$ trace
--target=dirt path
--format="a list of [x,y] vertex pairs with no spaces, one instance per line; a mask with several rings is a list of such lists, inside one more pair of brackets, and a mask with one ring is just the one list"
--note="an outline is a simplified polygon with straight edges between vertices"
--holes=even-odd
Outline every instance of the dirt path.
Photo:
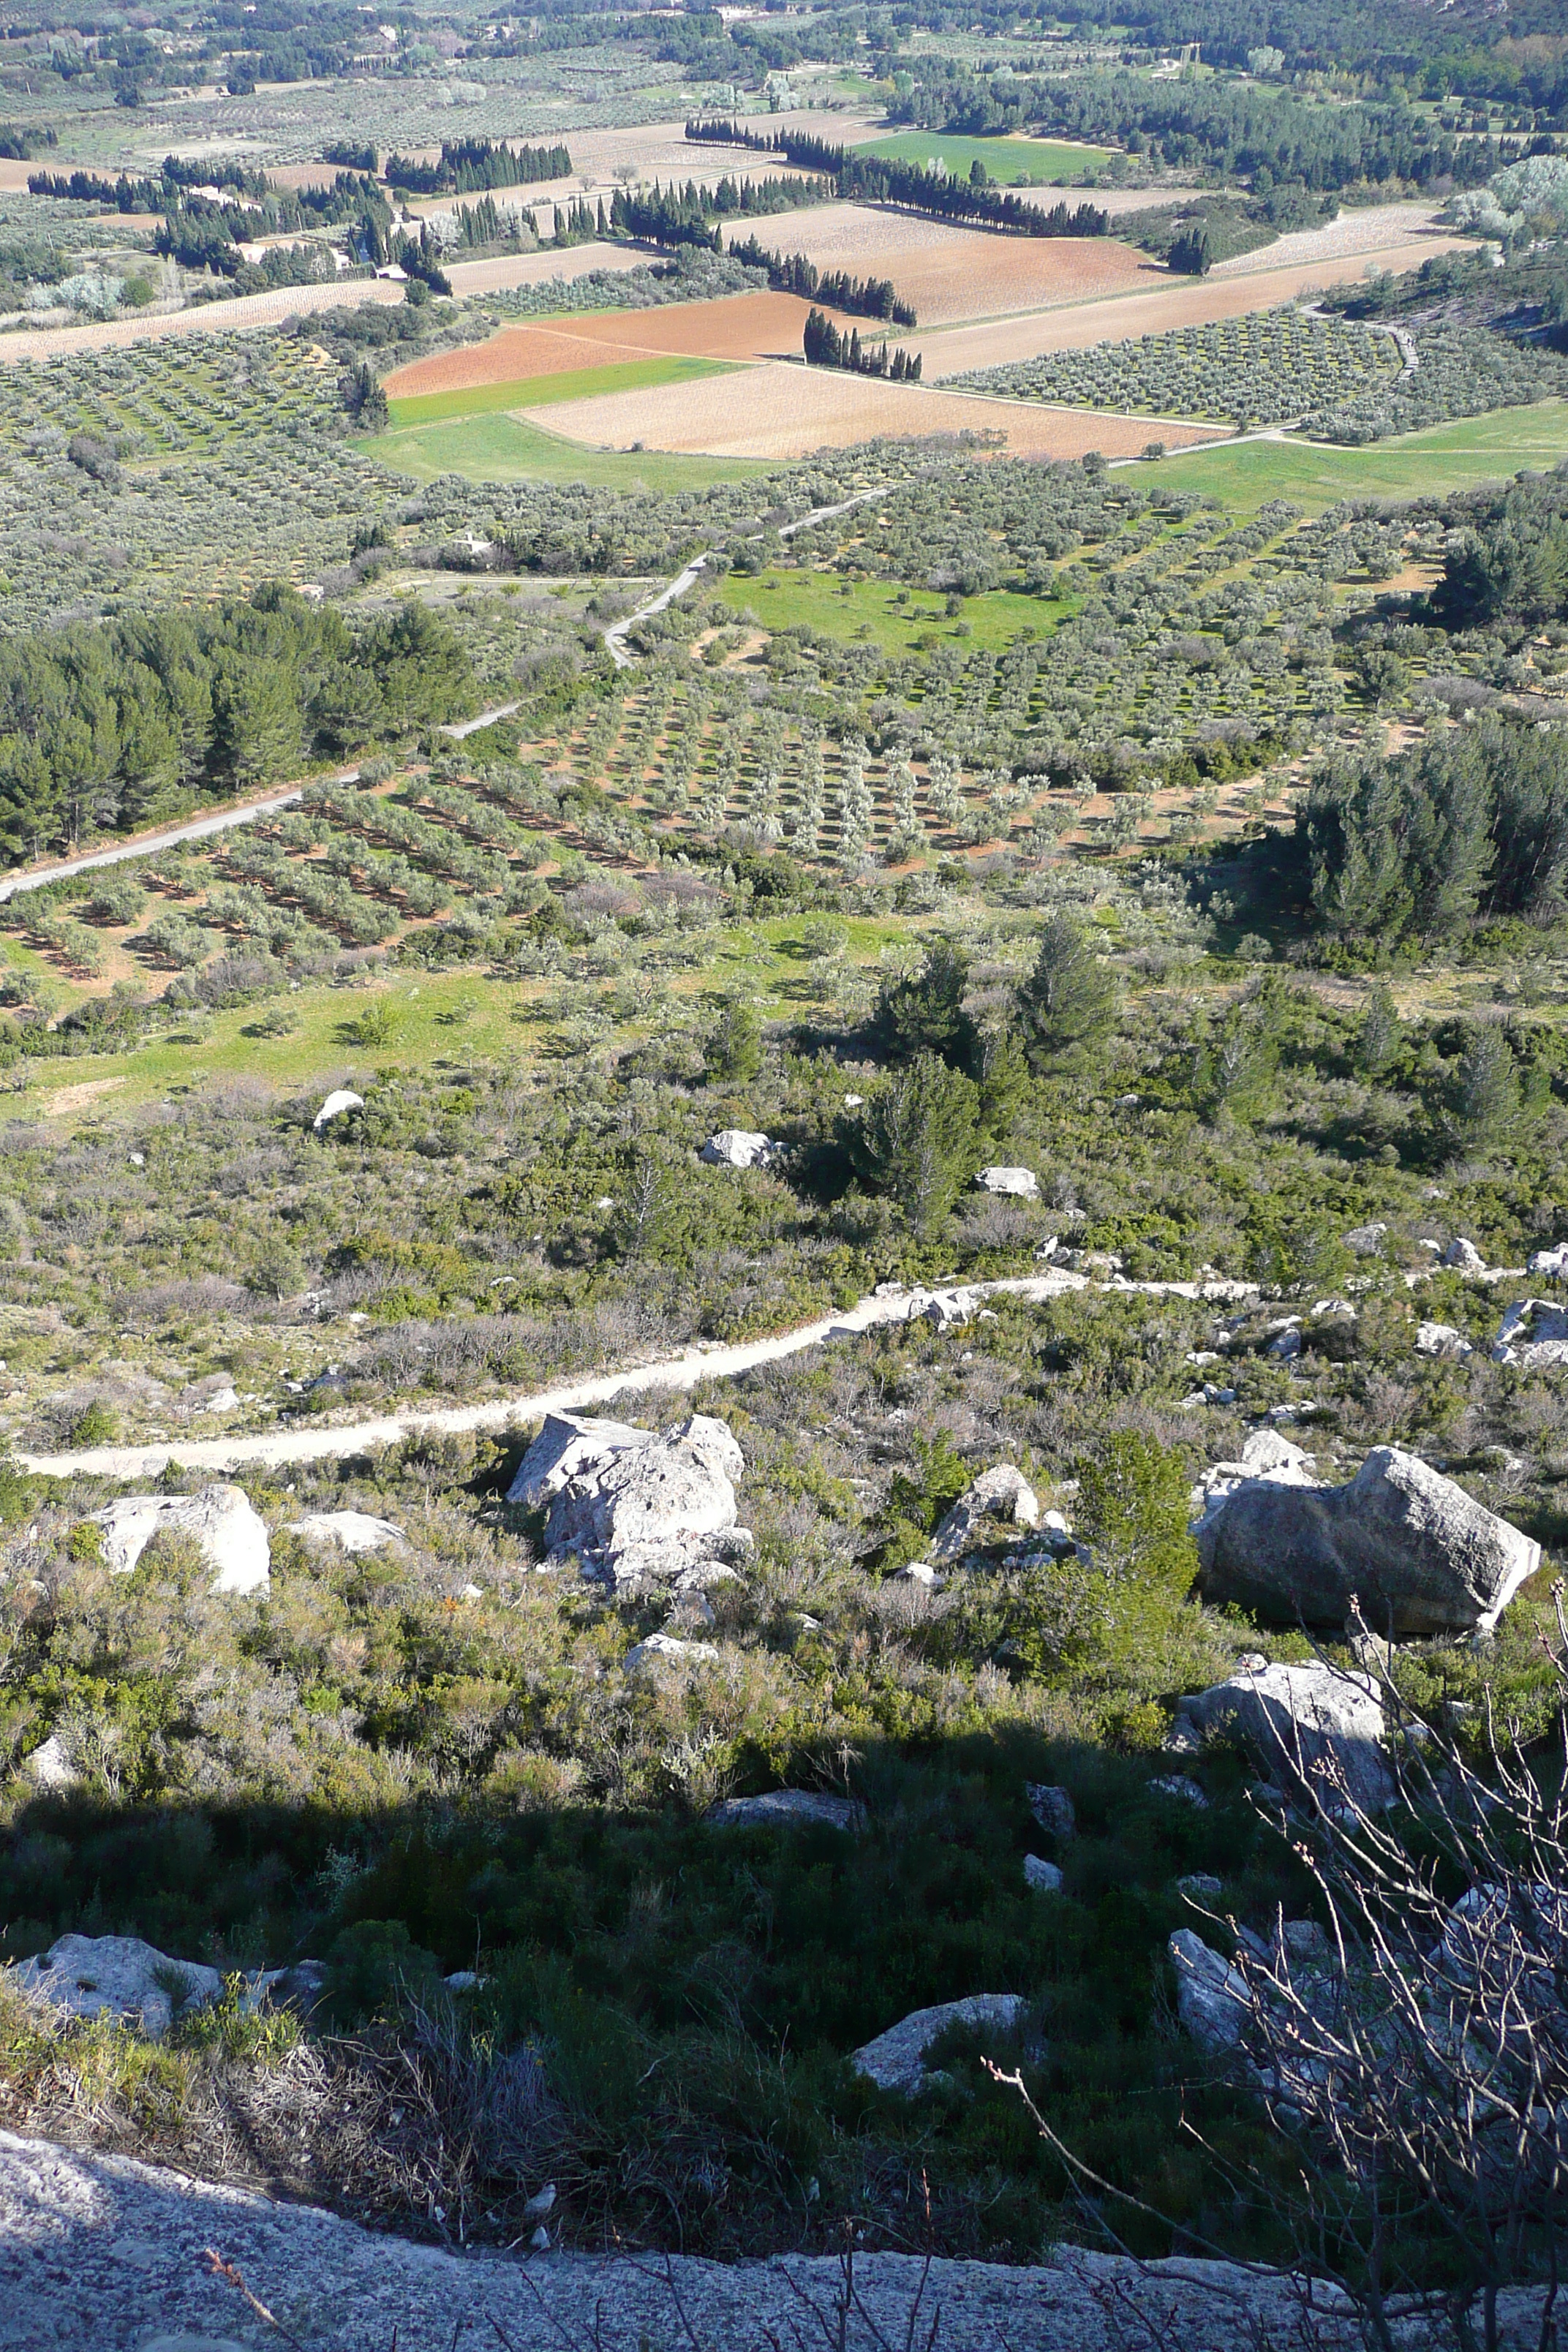
[[415,1433],[468,1433],[525,1426],[550,1412],[582,1412],[638,1391],[692,1388],[706,1380],[730,1378],[881,1326],[918,1320],[934,1300],[952,1302],[961,1317],[972,1314],[987,1297],[1009,1296],[1035,1305],[1081,1289],[1230,1301],[1257,1296],[1257,1286],[1234,1281],[1100,1283],[1064,1268],[1037,1276],[1008,1278],[921,1292],[886,1285],[846,1311],[760,1340],[728,1346],[703,1342],[673,1358],[627,1367],[553,1388],[461,1407],[409,1407],[354,1423],[203,1440],[90,1448],[58,1454],[18,1454],[16,1460],[29,1472],[47,1476],[95,1475],[128,1480],[154,1475],[172,1460],[189,1470],[231,1471],[248,1466],[274,1468],[349,1455],[395,1444]]
[[[13,897],[79,874],[152,855],[182,843],[212,836],[300,801],[302,788],[296,784],[242,803],[232,803],[174,825],[132,837],[112,846],[6,876],[0,883],[0,904]],[[513,714],[521,706],[514,700],[484,712],[471,719],[441,728],[438,731],[458,741]],[[358,782],[360,772],[357,767],[338,771],[332,780],[342,784]]]

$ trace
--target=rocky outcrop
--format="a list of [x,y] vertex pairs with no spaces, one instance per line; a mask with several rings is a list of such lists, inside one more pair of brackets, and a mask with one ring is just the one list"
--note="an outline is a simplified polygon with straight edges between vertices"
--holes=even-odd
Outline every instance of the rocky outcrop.
[[1526,1270],[1529,1274],[1560,1279],[1568,1278],[1568,1241],[1531,1253],[1527,1259]]
[[1371,1452],[1353,1480],[1339,1486],[1310,1486],[1249,1478],[1205,1516],[1195,1529],[1205,1597],[1281,1621],[1342,1630],[1355,1598],[1373,1632],[1400,1639],[1490,1630],[1522,1582],[1540,1566],[1541,1547],[1416,1457],[1389,1446]]
[[289,1524],[289,1531],[309,1542],[337,1549],[353,1557],[390,1547],[401,1547],[406,1542],[403,1530],[386,1519],[353,1510],[310,1513]]
[[1542,1368],[1568,1363],[1568,1307],[1560,1302],[1530,1297],[1512,1303],[1506,1308],[1490,1351],[1493,1360]]
[[1034,1171],[1025,1167],[1003,1165],[990,1165],[978,1171],[973,1181],[978,1189],[990,1194],[1031,1199],[1038,1197],[1038,1180]]
[[853,1833],[865,1828],[865,1808],[854,1800],[825,1791],[781,1789],[752,1796],[724,1800],[710,1807],[703,1817],[710,1825],[721,1828],[791,1826],[805,1823],[821,1825]]
[[743,1170],[758,1167],[766,1168],[783,1154],[784,1147],[762,1132],[739,1129],[722,1129],[711,1136],[702,1147],[700,1157],[707,1164]]
[[1019,1528],[1033,1528],[1039,1521],[1039,1504],[1034,1492],[1016,1465],[1005,1464],[993,1466],[973,1481],[941,1521],[931,1542],[931,1557],[942,1562],[958,1559],[975,1544],[986,1521],[999,1521]]
[[1315,1458],[1269,1427],[1250,1432],[1243,1445],[1239,1459],[1215,1464],[1204,1472],[1191,1495],[1191,1506],[1200,1519],[1214,1513],[1232,1496],[1252,1483],[1293,1486],[1317,1486]]
[[1176,1714],[1200,1742],[1208,1736],[1231,1736],[1245,1743],[1267,1772],[1287,1788],[1336,1813],[1348,1804],[1370,1814],[1387,1807],[1396,1790],[1383,1743],[1386,1728],[1381,1698],[1372,1679],[1314,1662],[1308,1664],[1271,1664],[1238,1670],[1222,1683],[1182,1699]]
[[751,1550],[751,1533],[738,1526],[734,1481],[744,1474],[744,1456],[726,1423],[697,1414],[664,1435],[625,1424],[568,1414],[551,1414],[525,1455],[508,1492],[507,1501],[545,1512],[545,1538],[553,1559],[579,1559],[586,1570],[622,1590],[654,1581],[688,1589],[724,1579]]
[[924,2053],[949,2030],[959,2026],[1005,2036],[1016,2032],[1030,2007],[1025,1997],[1014,1994],[981,1994],[917,2011],[853,2053],[853,2069],[882,2090],[909,2095],[929,2087],[937,2077],[927,2072]]
[[1216,2056],[1233,2051],[1240,2041],[1251,2011],[1251,2002],[1244,1977],[1189,1928],[1174,1930],[1169,1940],[1168,1953],[1176,1979],[1178,2017],[1184,2031],[1201,2048]]
[[1451,1241],[1442,1254],[1441,1264],[1447,1268],[1471,1275],[1478,1275],[1486,1272],[1486,1261],[1473,1243],[1463,1237],[1458,1237]]
[[239,1487],[221,1484],[208,1486],[189,1496],[151,1495],[121,1498],[92,1516],[102,1531],[103,1558],[113,1573],[128,1573],[134,1568],[147,1546],[159,1533],[178,1531],[192,1535],[214,1572],[211,1593],[244,1594],[268,1587],[271,1555],[266,1526]]
[[94,2018],[106,2015],[115,2021],[136,2026],[150,2038],[162,2039],[177,2016],[221,1998],[224,1981],[217,1970],[201,1964],[174,1959],[134,1937],[65,1935],[41,1955],[23,1961],[5,1971],[5,1980],[32,2006],[58,2017]]
[[1415,1343],[1415,1353],[1428,1357],[1454,1360],[1463,1360],[1474,1352],[1472,1345],[1455,1327],[1436,1322],[1423,1322],[1418,1325]]
[[334,1120],[349,1112],[364,1108],[364,1097],[351,1089],[337,1089],[329,1093],[312,1119],[312,1129],[318,1132]]

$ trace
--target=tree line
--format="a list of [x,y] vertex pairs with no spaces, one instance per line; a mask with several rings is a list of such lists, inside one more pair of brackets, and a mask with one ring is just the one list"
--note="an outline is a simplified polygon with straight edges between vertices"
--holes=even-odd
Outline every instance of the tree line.
[[724,177],[710,190],[689,179],[682,190],[673,182],[667,190],[656,180],[651,190],[616,190],[606,218],[601,203],[600,215],[608,232],[665,246],[707,245],[716,251],[723,250],[721,232],[714,224],[724,217],[756,215],[793,210],[825,199],[826,191],[821,181],[789,177],[756,182]]
[[84,624],[0,644],[0,847],[13,863],[77,839],[90,829],[132,830],[206,800],[294,776],[308,761],[468,714],[479,700],[468,656],[450,626],[414,602],[355,632],[336,612],[312,605],[274,583],[205,613],[125,616],[99,627]]
[[821,302],[842,312],[870,317],[910,327],[918,324],[915,309],[898,296],[891,279],[860,278],[843,271],[820,271],[801,253],[786,257],[763,247],[753,233],[743,245],[732,243],[728,247],[730,257],[746,266],[767,270],[771,289]]
[[394,152],[387,156],[384,173],[388,184],[405,194],[425,194],[473,193],[567,177],[573,170],[571,152],[563,142],[548,147],[515,146],[481,138],[466,138],[442,142],[438,162],[429,165]]
[[890,352],[886,342],[862,345],[858,329],[852,329],[847,337],[818,308],[811,310],[804,328],[804,353],[807,365],[839,369],[864,375],[912,383],[921,381],[921,355],[910,353],[900,346]]
[[940,170],[847,150],[817,137],[785,129],[765,138],[732,122],[710,123],[695,121],[687,124],[686,137],[698,143],[731,143],[783,155],[793,166],[825,175],[837,200],[890,203],[941,220],[967,221],[1037,237],[1103,236],[1109,229],[1109,215],[1090,203],[1040,207],[982,178],[961,179]]

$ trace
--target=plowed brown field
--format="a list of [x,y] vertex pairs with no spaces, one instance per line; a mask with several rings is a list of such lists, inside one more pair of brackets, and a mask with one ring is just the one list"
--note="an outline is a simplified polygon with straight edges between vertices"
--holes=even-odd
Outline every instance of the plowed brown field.
[[483,343],[435,354],[400,368],[384,381],[388,398],[400,399],[437,392],[525,380],[535,375],[604,365],[655,354],[679,354],[742,362],[799,352],[809,303],[794,296],[761,292],[643,310],[585,313],[552,323],[505,328]]
[[1222,430],[998,401],[881,382],[835,371],[773,363],[756,366],[739,383],[733,377],[611,394],[518,413],[555,434],[596,447],[627,447],[637,442],[650,450],[788,459],[880,436],[909,437],[1000,430],[1014,456],[1068,459],[1096,450],[1108,457],[1137,454],[1154,437],[1173,447],[1215,436]]
[[1129,289],[1148,280],[1167,282],[1168,273],[1138,251],[1110,237],[1032,239],[948,226],[889,208],[835,204],[771,219],[730,225],[726,242],[743,243],[752,233],[769,248],[804,254],[816,268],[891,278],[900,296],[912,303],[923,328],[1084,300]]

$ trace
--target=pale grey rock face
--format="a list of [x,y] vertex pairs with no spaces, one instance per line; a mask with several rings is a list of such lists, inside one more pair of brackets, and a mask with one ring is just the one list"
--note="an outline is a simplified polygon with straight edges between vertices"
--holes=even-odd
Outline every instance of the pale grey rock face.
[[1452,1240],[1443,1253],[1441,1262],[1444,1266],[1468,1274],[1478,1274],[1485,1271],[1486,1263],[1481,1254],[1468,1239],[1461,1237]]
[[289,1531],[313,1544],[330,1547],[354,1557],[389,1547],[402,1547],[405,1540],[403,1530],[388,1520],[355,1510],[310,1513],[289,1525]]
[[1382,1745],[1386,1725],[1381,1700],[1371,1678],[1316,1663],[1297,1665],[1273,1664],[1253,1672],[1237,1672],[1222,1683],[1182,1700],[1179,1712],[1200,1734],[1226,1733],[1242,1740],[1276,1780],[1299,1790],[1310,1790],[1330,1812],[1349,1802],[1370,1813],[1384,1809],[1394,1798],[1394,1778]]
[[1061,1892],[1064,1874],[1058,1865],[1044,1858],[1031,1854],[1025,1857],[1023,1866],[1026,1884],[1031,1890],[1053,1894]]
[[1373,1632],[1402,1639],[1490,1630],[1521,1585],[1540,1565],[1541,1547],[1416,1457],[1389,1446],[1371,1452],[1353,1480],[1343,1486],[1303,1488],[1250,1480],[1207,1514],[1195,1529],[1205,1597],[1282,1620],[1342,1629],[1354,1595]]
[[329,1093],[312,1120],[312,1128],[318,1132],[336,1118],[351,1111],[364,1108],[364,1098],[357,1093],[348,1089],[338,1089]]
[[974,1179],[975,1186],[987,1193],[1023,1198],[1037,1198],[1038,1183],[1035,1171],[1026,1168],[1003,1165],[991,1165],[980,1170]]
[[1568,1277],[1568,1242],[1563,1242],[1548,1248],[1534,1252],[1527,1258],[1527,1273],[1561,1279]]
[[781,1153],[783,1148],[763,1132],[737,1129],[723,1129],[711,1136],[702,1148],[700,1156],[705,1163],[743,1170],[757,1166],[765,1167]]
[[1076,1812],[1070,1797],[1065,1789],[1049,1784],[1026,1783],[1026,1794],[1031,1812],[1038,1824],[1059,1841],[1070,1840],[1076,1833]]
[[505,1498],[508,1503],[541,1510],[574,1478],[595,1475],[618,1453],[651,1443],[655,1433],[606,1419],[577,1414],[553,1413],[547,1415],[540,1433],[524,1454]]
[[152,2039],[163,2038],[177,2015],[190,2008],[205,2006],[222,1996],[223,1981],[217,1970],[201,1964],[173,1959],[139,1938],[66,1935],[43,1954],[8,1969],[5,1979],[32,2005],[57,2014],[89,2019],[103,2015],[139,2027]]
[[269,1577],[269,1545],[266,1527],[240,1488],[227,1485],[213,1485],[189,1496],[143,1496],[122,1498],[92,1516],[103,1531],[103,1558],[113,1573],[130,1573],[154,1536],[166,1529],[192,1534],[215,1572],[210,1592],[243,1595],[267,1587]]
[[710,1808],[703,1818],[714,1827],[791,1826],[801,1823],[816,1823],[854,1833],[865,1828],[865,1808],[856,1801],[826,1791],[780,1790],[753,1796],[724,1800]]
[[1354,1254],[1361,1255],[1374,1255],[1380,1254],[1387,1230],[1386,1223],[1373,1222],[1349,1230],[1342,1236],[1344,1245]]
[[744,1456],[727,1423],[696,1413],[664,1436],[633,1425],[565,1413],[550,1415],[515,1475],[507,1500],[546,1512],[546,1539],[552,1556],[580,1558],[588,1570],[623,1591],[652,1582],[695,1590],[732,1576],[753,1548],[750,1531],[738,1527],[734,1480],[744,1474]]
[[931,1557],[940,1561],[958,1559],[970,1547],[985,1519],[998,1519],[1024,1528],[1036,1527],[1039,1518],[1039,1504],[1033,1490],[1015,1465],[1005,1464],[992,1466],[969,1486],[939,1525],[931,1542]]
[[1568,1307],[1560,1302],[1531,1298],[1511,1302],[1505,1310],[1490,1353],[1493,1360],[1506,1363],[1520,1362],[1538,1369],[1568,1363]]
[[1171,1774],[1153,1777],[1148,1784],[1152,1790],[1173,1801],[1184,1804],[1199,1811],[1209,1810],[1209,1800],[1201,1786],[1187,1774]]
[[1189,1928],[1174,1930],[1169,1940],[1168,1952],[1176,1976],[1178,2013],[1184,2029],[1199,2046],[1215,2055],[1232,2051],[1240,2041],[1252,2008],[1244,1978]]
[[924,2053],[946,2032],[956,2025],[1008,2035],[1017,2030],[1030,2007],[1025,1997],[1013,1994],[981,1994],[917,2011],[853,2053],[851,2063],[857,2072],[884,2090],[910,2095],[928,2087],[932,2080],[924,2064]]
[[1461,1360],[1474,1352],[1471,1343],[1454,1327],[1436,1322],[1423,1322],[1418,1325],[1415,1344],[1415,1353],[1434,1358]]
[[52,1733],[26,1759],[22,1769],[29,1775],[37,1789],[47,1791],[63,1790],[80,1784],[83,1776],[77,1767],[65,1740],[59,1733]]
[[1269,1427],[1252,1431],[1244,1443],[1239,1459],[1214,1464],[1203,1473],[1190,1497],[1192,1508],[1197,1516],[1213,1515],[1231,1496],[1255,1481],[1291,1486],[1314,1486],[1318,1485],[1315,1458]]
[[624,1669],[628,1675],[655,1671],[661,1667],[674,1668],[718,1661],[720,1651],[710,1643],[685,1640],[656,1632],[628,1652],[624,1662]]

